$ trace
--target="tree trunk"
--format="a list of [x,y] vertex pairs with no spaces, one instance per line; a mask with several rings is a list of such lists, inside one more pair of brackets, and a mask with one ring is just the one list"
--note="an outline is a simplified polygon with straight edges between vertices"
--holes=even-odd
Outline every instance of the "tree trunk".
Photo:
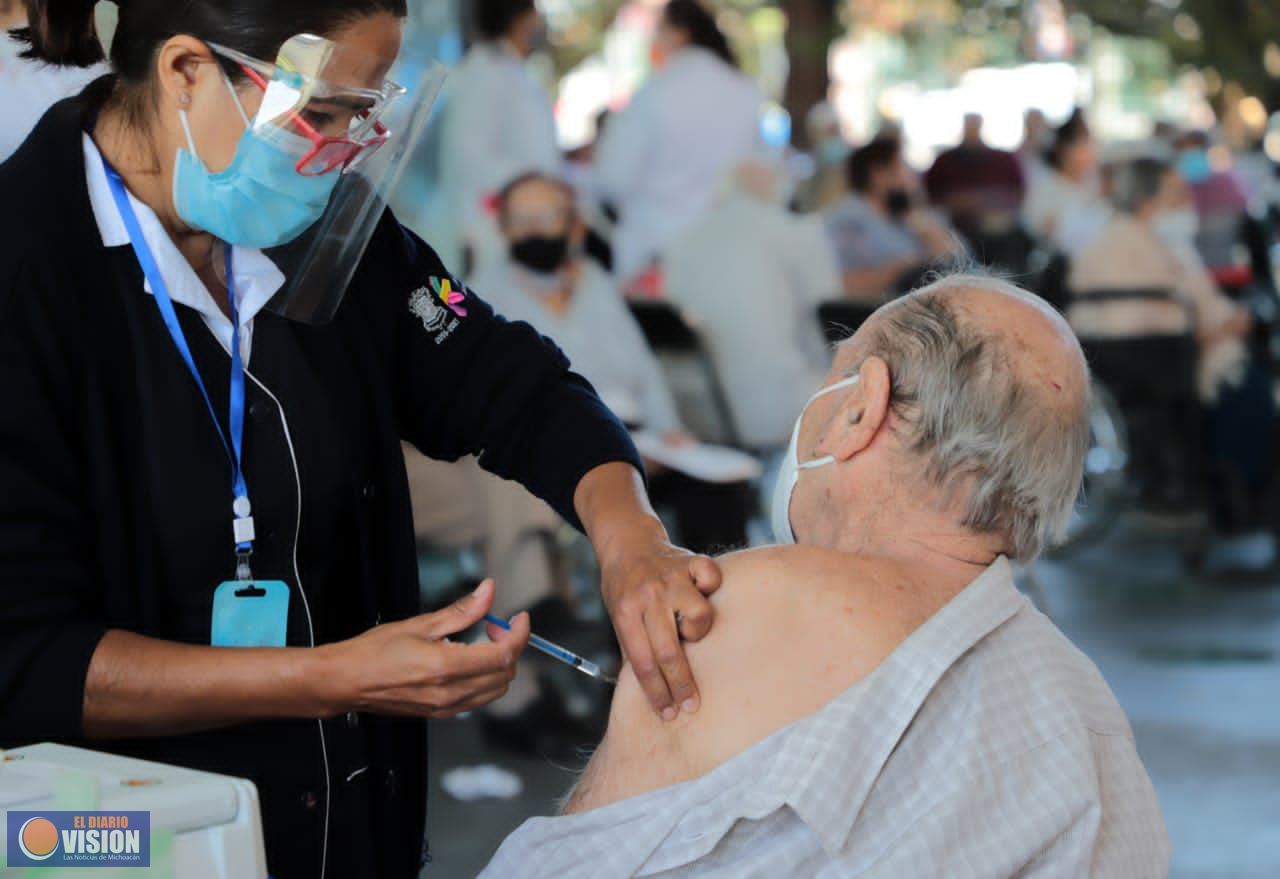
[[827,55],[836,29],[834,0],[781,0],[780,6],[789,21],[785,42],[790,64],[784,99],[785,108],[791,114],[793,142],[800,146],[809,146],[804,124],[805,116],[813,105],[827,99],[829,82]]

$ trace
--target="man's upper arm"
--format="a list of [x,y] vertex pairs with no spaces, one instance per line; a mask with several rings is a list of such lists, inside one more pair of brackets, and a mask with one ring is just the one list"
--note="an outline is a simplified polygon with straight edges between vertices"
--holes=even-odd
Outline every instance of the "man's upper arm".
[[[608,733],[586,776],[591,791],[572,798],[582,811],[704,775],[801,717],[814,713],[868,672],[906,635],[890,626],[868,624],[881,619],[854,595],[816,588],[824,583],[821,567],[803,547],[775,547],[738,552],[720,560],[725,582],[711,598],[716,615],[710,632],[702,641],[686,643],[686,653],[701,696],[700,710],[666,723],[655,715],[629,666],[622,671],[611,712]],[[825,596],[840,594],[857,611],[832,613]],[[825,626],[829,637],[817,640],[812,635],[818,626]]]

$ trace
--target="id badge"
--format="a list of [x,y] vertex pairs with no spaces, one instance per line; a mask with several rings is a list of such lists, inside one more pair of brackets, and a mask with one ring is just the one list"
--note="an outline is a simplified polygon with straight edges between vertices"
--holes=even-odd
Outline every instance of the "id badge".
[[211,645],[223,647],[286,647],[290,591],[287,583],[277,580],[242,580],[222,582],[215,590],[212,614]]

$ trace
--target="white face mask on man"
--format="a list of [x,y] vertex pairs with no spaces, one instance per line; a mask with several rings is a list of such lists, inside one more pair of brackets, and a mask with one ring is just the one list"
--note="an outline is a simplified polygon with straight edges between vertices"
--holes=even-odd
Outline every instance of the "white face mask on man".
[[787,451],[781,464],[771,503],[771,520],[775,541],[779,544],[796,544],[796,538],[790,522],[790,504],[801,470],[808,470],[832,464],[836,459],[832,456],[826,456],[802,463],[798,460],[798,439],[804,415],[811,404],[819,398],[835,391],[855,385],[859,380],[859,376],[855,375],[820,390],[809,399],[796,421]]

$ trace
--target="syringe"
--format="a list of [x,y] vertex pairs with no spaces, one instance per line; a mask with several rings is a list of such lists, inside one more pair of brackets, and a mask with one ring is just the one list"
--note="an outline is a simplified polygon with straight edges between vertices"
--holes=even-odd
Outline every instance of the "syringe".
[[[597,664],[537,635],[531,634],[529,641],[531,647],[592,677],[611,685],[616,685],[617,680],[604,674]],[[491,623],[505,630],[510,630],[510,624],[502,619],[491,614],[486,614],[484,618],[487,622]]]

